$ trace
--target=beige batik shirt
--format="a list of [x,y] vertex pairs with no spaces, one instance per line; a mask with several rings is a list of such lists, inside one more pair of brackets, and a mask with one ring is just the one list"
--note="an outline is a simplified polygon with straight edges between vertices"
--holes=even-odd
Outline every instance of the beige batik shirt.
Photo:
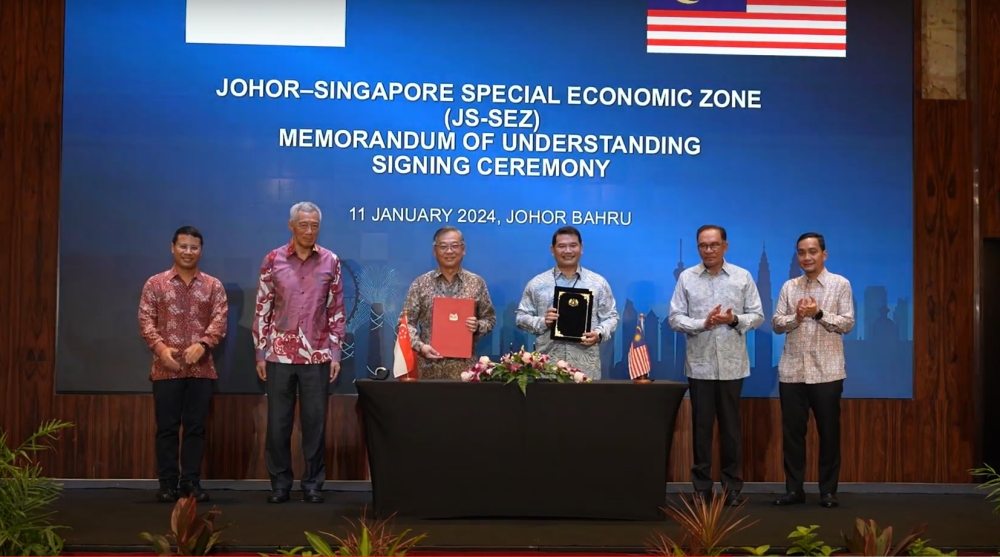
[[496,323],[496,314],[485,281],[476,274],[461,268],[450,283],[446,280],[440,270],[430,271],[416,278],[409,288],[404,306],[413,349],[417,352],[418,366],[418,374],[421,379],[461,379],[460,375],[474,364],[477,356],[467,359],[446,358],[438,360],[430,360],[423,357],[420,353],[421,346],[430,342],[434,297],[474,299],[478,328],[473,335],[474,345],[485,335],[491,331]]
[[[785,333],[786,337],[783,352],[778,365],[779,381],[789,383],[826,383],[846,378],[843,335],[851,331],[855,323],[853,296],[850,283],[845,277],[823,270],[815,280],[804,275],[787,281],[781,288],[772,322],[773,331],[778,334]],[[822,313],[821,319],[807,318],[800,322],[795,318],[798,300],[813,297]]]

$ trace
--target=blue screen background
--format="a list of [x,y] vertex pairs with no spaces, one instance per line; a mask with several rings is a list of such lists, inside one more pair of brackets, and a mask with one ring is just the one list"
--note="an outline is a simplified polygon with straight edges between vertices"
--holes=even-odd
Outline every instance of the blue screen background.
[[[407,287],[416,276],[434,267],[430,238],[442,222],[377,222],[353,220],[351,208],[419,207],[492,210],[502,220],[513,210],[618,211],[630,216],[629,226],[580,225],[585,247],[582,264],[606,277],[614,291],[622,322],[612,342],[603,345],[604,378],[627,378],[626,350],[639,313],[645,314],[655,379],[683,379],[683,340],[664,324],[677,269],[698,263],[694,230],[706,222],[726,226],[730,245],[726,260],[749,270],[757,280],[769,322],[783,281],[800,274],[794,260],[794,240],[805,231],[823,232],[829,249],[828,268],[852,281],[858,325],[846,338],[847,398],[912,398],[912,5],[906,0],[850,3],[846,58],[814,58],[646,54],[646,2],[633,0],[435,1],[347,0],[345,48],[186,44],[184,0],[90,0],[67,4],[61,216],[57,387],[60,392],[147,392],[150,355],[138,335],[137,302],[145,278],[170,266],[169,242],[176,227],[192,223],[206,235],[202,269],[224,281],[230,301],[229,337],[216,353],[220,393],[259,393],[250,337],[257,272],[266,252],[288,241],[288,210],[296,201],[311,200],[324,210],[320,243],[345,260],[350,340],[336,393],[354,393],[351,379],[392,363],[394,329]],[[375,174],[373,155],[426,153],[278,146],[281,128],[443,131],[445,110],[473,107],[538,110],[539,132],[699,137],[700,155],[605,155],[506,153],[496,145],[484,152],[438,152],[443,156],[602,158],[611,161],[603,178]],[[465,267],[485,277],[498,313],[497,327],[476,349],[495,356],[534,340],[514,326],[513,313],[528,279],[554,264],[548,246],[557,224],[455,223],[467,237]],[[316,80],[446,83],[522,84],[552,86],[563,105],[506,105],[420,102],[218,97],[223,78],[294,79],[308,87]],[[603,106],[568,106],[565,91],[572,86],[760,90],[760,109]],[[743,390],[746,397],[777,397],[776,369],[784,338],[765,327],[748,335],[752,372]],[[532,130],[477,128],[498,134]]]

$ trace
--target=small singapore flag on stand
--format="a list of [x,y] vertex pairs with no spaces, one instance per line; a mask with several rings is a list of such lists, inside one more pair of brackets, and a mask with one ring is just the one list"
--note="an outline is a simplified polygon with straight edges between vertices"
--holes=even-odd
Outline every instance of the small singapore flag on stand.
[[409,375],[412,377],[416,371],[416,358],[412,346],[409,331],[407,317],[404,311],[398,330],[394,351],[393,374],[395,378],[400,378]]

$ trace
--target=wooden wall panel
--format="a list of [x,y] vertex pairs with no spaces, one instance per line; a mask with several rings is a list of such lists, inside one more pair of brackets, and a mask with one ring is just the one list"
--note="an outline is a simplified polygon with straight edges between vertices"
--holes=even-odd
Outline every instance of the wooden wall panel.
[[979,109],[974,116],[978,123],[980,184],[981,228],[983,238],[1000,238],[1000,71],[998,64],[1000,57],[1000,14],[1000,2],[985,0],[973,0],[975,14],[973,19],[974,33],[979,39],[975,47],[977,51],[976,69],[978,76],[976,91],[979,102]]
[[[64,0],[5,0],[0,3],[0,248],[0,425],[19,440],[44,419],[59,418],[77,423],[45,462],[49,475],[68,478],[153,478],[153,414],[151,397],[139,395],[54,395],[53,360],[55,337],[63,28]],[[967,482],[967,469],[976,465],[977,426],[973,412],[972,211],[970,125],[968,101],[919,101],[919,76],[915,76],[914,287],[915,400],[850,400],[843,403],[843,482]],[[266,478],[263,457],[264,400],[259,396],[216,396],[209,423],[205,476],[210,479]],[[744,401],[744,468],[747,481],[783,481],[778,401],[755,399]],[[328,471],[331,480],[367,479],[367,468],[352,397],[332,397],[328,427]],[[670,467],[671,480],[687,483],[691,463],[690,410],[686,402],[681,411]],[[998,149],[996,102],[992,103],[991,128],[979,137],[994,155]],[[981,56],[981,82],[996,91],[996,69],[986,67],[996,56]],[[999,53],[1000,31],[981,34],[980,52]],[[810,468],[814,468],[817,440],[810,431]],[[995,156],[984,177],[996,183]],[[994,2],[989,19],[994,26],[1000,7]],[[915,17],[915,37],[919,37],[919,5]]]

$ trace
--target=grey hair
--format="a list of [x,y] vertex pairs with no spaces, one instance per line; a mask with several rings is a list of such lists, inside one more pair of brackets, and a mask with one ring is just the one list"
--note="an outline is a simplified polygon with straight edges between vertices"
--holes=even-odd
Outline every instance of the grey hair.
[[443,226],[436,231],[433,236],[432,245],[436,245],[439,238],[443,235],[450,232],[454,232],[458,234],[460,238],[460,242],[464,244],[464,234],[454,226]]
[[320,222],[322,221],[322,212],[316,204],[307,201],[303,201],[292,206],[290,210],[290,221],[296,222],[297,220],[298,213],[303,212],[309,214],[316,213]]

